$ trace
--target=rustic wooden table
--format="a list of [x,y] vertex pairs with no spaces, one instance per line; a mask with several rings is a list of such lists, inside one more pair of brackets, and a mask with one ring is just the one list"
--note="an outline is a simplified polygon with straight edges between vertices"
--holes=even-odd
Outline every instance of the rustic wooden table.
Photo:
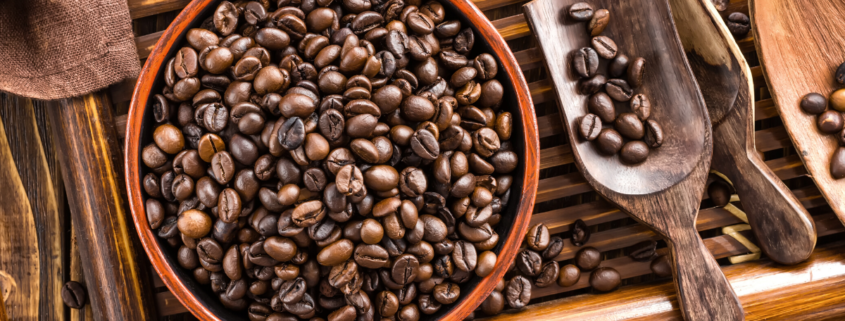
[[[134,83],[130,80],[99,93],[61,101],[35,101],[0,93],[0,223],[0,297],[5,299],[5,313],[13,320],[88,320],[127,319],[194,320],[150,269],[143,251],[137,244],[126,203],[122,170],[122,142],[129,100]],[[568,239],[569,224],[582,218],[594,231],[589,244],[604,252],[604,266],[614,267],[622,273],[624,287],[609,294],[591,294],[586,277],[570,288],[555,286],[534,290],[531,305],[519,311],[508,311],[493,318],[518,320],[527,317],[550,320],[559,318],[680,319],[671,279],[654,279],[647,263],[634,262],[626,256],[625,248],[643,240],[660,238],[596,196],[575,168],[546,72],[542,67],[535,42],[522,15],[523,0],[475,0],[478,5],[510,44],[529,82],[538,118],[541,141],[541,179],[532,223],[546,223],[553,233]],[[725,209],[713,207],[706,194],[696,223],[708,249],[718,260],[737,293],[750,320],[769,319],[841,319],[845,313],[845,298],[839,294],[845,282],[845,242],[841,241],[845,229],[820,194],[794,150],[767,90],[755,51],[752,37],[737,41],[752,68],[755,93],[756,146],[769,167],[786,183],[814,217],[819,237],[818,247],[808,262],[786,268],[764,259],[731,265],[729,257],[752,253],[748,246],[721,228],[731,226],[753,242],[750,231],[742,231],[742,221]],[[128,0],[140,58],[144,60],[165,28],[188,0]],[[87,283],[94,309],[70,310],[62,305],[59,290],[68,279]],[[748,12],[747,1],[732,0],[726,12]],[[567,264],[577,249],[568,244],[557,260]]]

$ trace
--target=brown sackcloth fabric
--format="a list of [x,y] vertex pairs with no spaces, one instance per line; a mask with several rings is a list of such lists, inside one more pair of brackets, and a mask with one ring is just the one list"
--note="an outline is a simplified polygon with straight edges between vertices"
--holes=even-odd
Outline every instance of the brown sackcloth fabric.
[[137,77],[140,70],[139,60],[136,52],[129,13],[126,0],[0,0],[0,90],[23,96],[42,99],[53,99],[77,96],[103,88],[129,77]]

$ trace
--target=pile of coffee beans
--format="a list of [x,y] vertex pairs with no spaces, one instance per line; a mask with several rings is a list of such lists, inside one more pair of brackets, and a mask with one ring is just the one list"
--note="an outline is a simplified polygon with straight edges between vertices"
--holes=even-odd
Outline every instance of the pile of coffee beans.
[[[819,93],[811,93],[804,96],[800,102],[800,106],[805,113],[817,116],[817,126],[822,135],[834,135],[839,145],[834,152],[830,162],[830,170],[831,176],[835,179],[841,179],[845,178],[845,88],[841,88],[831,93],[829,99]],[[845,85],[845,62],[836,69],[834,77],[839,86]]]
[[[593,141],[600,152],[606,155],[619,154],[622,161],[628,164],[638,164],[646,160],[651,148],[659,148],[663,143],[664,136],[662,128],[658,122],[650,118],[652,106],[647,96],[642,93],[635,93],[635,89],[642,86],[645,69],[645,58],[630,58],[620,53],[616,44],[611,38],[600,35],[611,21],[609,11],[605,9],[594,10],[591,5],[582,2],[571,5],[568,12],[570,18],[576,21],[588,21],[588,31],[592,37],[591,47],[584,47],[572,54],[572,72],[582,78],[578,86],[581,93],[590,96],[588,100],[588,113],[579,120],[578,127],[579,136],[588,141]],[[608,78],[598,72],[601,59],[610,60],[607,68]],[[616,102],[629,104],[628,108],[622,107],[617,113]]]
[[282,320],[319,317],[334,321],[389,319],[413,321],[444,308],[460,299],[462,283],[491,274],[496,265],[497,227],[511,199],[512,172],[518,167],[519,158],[509,141],[513,130],[513,114],[499,109],[505,89],[497,79],[498,63],[492,55],[474,50],[475,32],[451,16],[438,1],[388,0],[280,0],[222,2],[200,27],[187,31],[187,42],[165,66],[163,92],[152,99],[155,128],[151,143],[143,148],[145,207],[151,229],[176,251],[176,260],[229,309],[241,311],[252,320]]

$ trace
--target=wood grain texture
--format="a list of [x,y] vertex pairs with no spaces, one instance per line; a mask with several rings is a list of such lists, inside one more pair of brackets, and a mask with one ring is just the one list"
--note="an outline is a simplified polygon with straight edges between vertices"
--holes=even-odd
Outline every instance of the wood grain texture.
[[800,99],[808,93],[817,92],[827,96],[837,88],[834,79],[834,72],[843,61],[845,54],[845,33],[840,27],[839,17],[845,16],[845,3],[835,0],[795,1],[780,0],[752,1],[750,5],[752,29],[757,40],[757,50],[770,91],[798,153],[812,178],[841,220],[845,221],[845,179],[835,180],[830,173],[830,160],[837,146],[834,136],[821,134],[816,125],[816,116],[803,113],[799,106]]
[[[40,294],[37,318],[43,320],[56,320],[66,318],[60,294],[63,283],[63,256],[62,242],[66,227],[58,201],[64,199],[56,195],[54,183],[47,160],[48,155],[43,148],[33,102],[29,99],[3,94],[0,104],[0,113],[8,139],[7,143],[17,171],[19,175],[30,206],[36,233],[39,262],[39,273],[33,273],[30,277],[32,282],[38,285]],[[49,157],[54,158],[55,154],[50,153]]]
[[108,97],[101,94],[90,94],[85,97],[62,100],[60,108],[50,109],[50,120],[58,149],[64,157],[60,158],[73,221],[90,302],[95,320],[145,320],[152,317],[153,304],[145,296],[145,285],[139,274],[141,269],[129,227],[130,218],[124,207],[122,177],[118,167],[122,162],[113,125],[113,118]]
[[191,0],[128,0],[127,3],[130,13],[131,19],[137,19],[162,13],[169,11],[178,10],[186,6]]
[[789,189],[765,164],[758,154],[755,144],[752,74],[744,58],[719,14],[709,0],[670,0],[673,15],[692,70],[697,79],[713,125],[713,159],[711,169],[725,174],[734,185],[744,207],[753,231],[763,252],[775,262],[790,265],[806,260],[811,254],[816,243],[816,233],[812,218]]
[[[71,235],[69,244],[70,252],[69,280],[78,282],[85,285],[85,280],[83,270],[83,266],[80,255],[75,231],[72,227],[70,230]],[[70,321],[88,321],[93,320],[93,312],[91,308],[92,304],[87,304],[84,309],[70,309]]]
[[[460,15],[477,30],[477,41],[485,41],[491,49],[491,54],[499,59],[500,67],[499,77],[503,84],[513,84],[513,88],[506,89],[513,97],[513,112],[520,114],[522,121],[518,124],[523,140],[524,152],[519,157],[524,167],[520,197],[509,233],[502,234],[502,244],[495,270],[467,293],[463,294],[460,301],[442,315],[442,320],[462,320],[476,309],[495,287],[513,261],[526,232],[535,201],[539,172],[539,141],[537,134],[536,116],[528,87],[517,62],[502,36],[481,11],[468,0],[443,3],[446,8],[454,7],[450,14]],[[142,120],[153,83],[163,64],[165,55],[173,50],[179,35],[195,20],[204,8],[217,3],[211,0],[193,1],[163,33],[158,43],[153,49],[140,75],[134,92],[128,120],[125,151],[126,155],[125,171],[128,175],[127,185],[135,225],[140,234],[142,243],[155,268],[162,277],[165,284],[190,312],[204,320],[216,320],[221,318],[199,300],[174,273],[151,230],[145,215],[140,185],[141,167],[139,160]]]
[[[766,260],[724,267],[723,271],[735,289],[745,309],[747,320],[837,320],[845,311],[845,302],[839,290],[845,285],[845,243],[839,242],[818,248],[807,262],[788,267]],[[682,320],[677,299],[673,292],[672,285],[666,282],[630,286],[607,294],[587,294],[535,304],[517,311],[508,311],[486,320],[510,321],[527,320]]]
[[[712,149],[710,122],[703,99],[697,87],[671,18],[672,14],[667,1],[633,1],[623,2],[599,1],[593,6],[610,10],[610,16],[644,17],[640,19],[613,19],[603,34],[614,40],[622,52],[633,57],[644,57],[649,65],[640,92],[646,94],[655,106],[672,106],[672,108],[655,108],[651,117],[662,124],[667,138],[661,147],[652,151],[644,163],[634,166],[623,165],[617,156],[609,157],[602,155],[591,143],[569,135],[575,161],[588,183],[601,195],[630,215],[665,238],[672,254],[675,281],[684,314],[688,320],[743,320],[742,308],[715,260],[704,245],[694,226],[709,166]],[[558,100],[565,127],[574,133],[578,119],[586,114],[586,96],[579,94],[576,88],[578,78],[568,69],[571,52],[588,45],[589,36],[583,23],[576,23],[561,13],[575,1],[536,0],[524,6],[525,14],[543,52]]]
[[40,257],[38,238],[34,215],[21,178],[16,169],[15,162],[8,141],[5,126],[0,126],[0,191],[0,225],[0,271],[9,275],[15,284],[14,289],[5,300],[6,314],[16,320],[38,320],[40,304],[41,285],[39,276],[41,272]]

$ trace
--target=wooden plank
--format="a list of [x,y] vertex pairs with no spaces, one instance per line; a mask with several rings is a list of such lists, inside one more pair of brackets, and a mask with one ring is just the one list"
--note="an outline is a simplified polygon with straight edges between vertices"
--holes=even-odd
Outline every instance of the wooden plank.
[[131,218],[125,206],[125,191],[121,172],[122,158],[118,145],[110,103],[104,93],[97,93],[78,98],[60,100],[61,107],[51,109],[50,116],[54,138],[61,155],[62,171],[78,243],[90,301],[95,320],[149,320],[154,315],[151,294],[143,291],[150,288],[140,276],[147,267],[139,263],[139,253],[132,235]]
[[190,0],[128,0],[127,3],[129,10],[131,19],[137,19],[170,11],[180,10],[190,3]]
[[55,153],[48,153],[43,148],[32,100],[5,94],[1,95],[5,97],[0,105],[0,113],[8,140],[8,146],[28,200],[36,229],[37,245],[39,261],[39,273],[31,273],[32,282],[39,285],[38,314],[39,320],[57,320],[66,318],[60,294],[63,283],[63,259],[62,241],[66,238],[62,235],[66,229],[58,201],[64,199],[56,195],[54,185],[55,180],[51,177],[51,170],[48,165],[47,157],[55,158]]
[[8,274],[15,285],[15,290],[11,292],[5,302],[7,314],[18,320],[38,320],[41,288],[38,276],[41,272],[39,246],[34,214],[21,178],[16,169],[15,163],[6,134],[5,126],[0,126],[0,192],[0,249],[0,273]]
[[187,313],[188,311],[178,300],[170,291],[164,291],[156,294],[156,304],[158,311],[159,316],[164,316],[177,314],[182,313]]
[[[75,232],[73,228],[70,230],[71,236],[69,243],[70,251],[70,263],[68,280],[75,281],[85,285],[85,281],[82,264]],[[84,309],[70,309],[70,321],[89,321],[93,320],[93,311],[91,308],[92,304],[87,304]]]
[[159,31],[151,34],[140,36],[135,38],[136,48],[139,58],[143,59],[147,58],[161,36],[165,31]]

